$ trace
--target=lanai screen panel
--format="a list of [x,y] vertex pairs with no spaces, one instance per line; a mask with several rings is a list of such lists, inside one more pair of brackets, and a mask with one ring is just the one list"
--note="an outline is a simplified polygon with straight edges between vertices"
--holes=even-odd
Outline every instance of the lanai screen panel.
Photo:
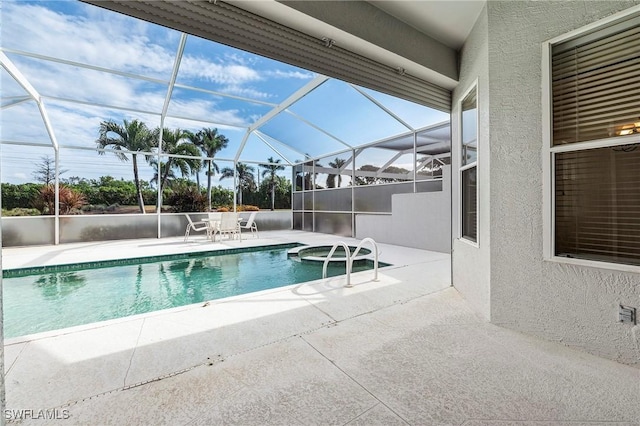
[[168,82],[171,74],[179,39],[178,33],[165,27],[75,1],[39,1],[35,2],[3,1],[2,8],[2,48],[51,57],[118,71],[142,75]]
[[[352,147],[398,134],[408,129],[395,119],[348,84],[337,80],[329,80],[290,107],[291,111],[331,134]],[[317,107],[322,104],[322,108]]]

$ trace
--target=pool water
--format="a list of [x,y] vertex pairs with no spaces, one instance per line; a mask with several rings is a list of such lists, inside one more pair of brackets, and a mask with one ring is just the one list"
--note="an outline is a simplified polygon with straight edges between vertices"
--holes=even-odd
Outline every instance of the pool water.
[[[195,256],[179,259],[122,266],[114,266],[80,270],[71,268],[57,272],[8,278],[3,279],[4,334],[8,338],[144,313],[309,281],[322,278],[322,264],[299,262],[287,258],[287,248],[270,249],[257,247],[257,251],[218,255]],[[328,266],[328,277],[345,274],[345,262]],[[373,268],[371,262],[364,265],[354,265],[354,272]]]

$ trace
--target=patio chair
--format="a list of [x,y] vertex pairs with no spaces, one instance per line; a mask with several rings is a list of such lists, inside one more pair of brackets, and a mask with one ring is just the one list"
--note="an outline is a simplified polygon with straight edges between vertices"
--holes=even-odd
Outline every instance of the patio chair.
[[208,212],[208,217],[206,221],[209,227],[209,235],[215,242],[215,235],[219,229],[222,216],[222,213],[218,212]]
[[250,215],[246,222],[241,222],[240,225],[240,229],[247,229],[251,230],[252,235],[254,235],[257,239],[258,237],[258,230],[256,222],[255,224],[255,219],[257,212],[253,211]]
[[[223,212],[220,220],[218,229],[214,232],[219,232],[222,238],[222,234],[227,234],[231,237],[235,237],[235,235],[238,235],[241,242],[241,237],[238,213],[228,212]],[[215,240],[215,233],[214,235],[214,242]]]
[[208,239],[210,235],[210,228],[208,223],[196,224],[194,223],[188,214],[184,214],[187,218],[188,222],[186,229],[184,240],[186,242],[190,234],[191,229],[198,232],[205,231]]

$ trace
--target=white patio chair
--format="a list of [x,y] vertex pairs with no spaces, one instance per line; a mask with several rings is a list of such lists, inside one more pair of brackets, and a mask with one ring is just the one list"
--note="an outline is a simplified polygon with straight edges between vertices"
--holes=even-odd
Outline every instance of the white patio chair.
[[220,224],[217,232],[221,234],[228,234],[231,238],[236,236],[234,235],[238,235],[241,242],[241,236],[238,218],[238,213],[230,212],[223,212],[221,218]]
[[208,217],[207,222],[210,229],[210,234],[209,234],[213,241],[215,241],[215,236],[219,229],[222,216],[222,212],[208,212]]
[[252,235],[254,235],[257,239],[258,237],[258,230],[256,222],[255,224],[255,219],[257,212],[253,211],[250,215],[246,222],[241,222],[240,225],[240,229],[247,229],[251,230]]
[[184,240],[186,242],[190,234],[191,230],[199,232],[204,231],[206,231],[207,238],[209,238],[210,234],[210,230],[209,225],[208,223],[201,223],[195,224],[187,213],[184,215],[187,217],[188,223],[186,230]]

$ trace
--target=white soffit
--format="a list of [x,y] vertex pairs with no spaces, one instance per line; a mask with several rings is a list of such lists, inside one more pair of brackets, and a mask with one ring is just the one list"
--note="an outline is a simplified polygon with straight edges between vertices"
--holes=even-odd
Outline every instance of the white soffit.
[[486,0],[425,0],[419,1],[376,0],[369,2],[373,5],[427,35],[458,51],[466,40],[486,3]]
[[275,0],[225,0],[225,2],[299,31],[320,39],[326,37],[335,41],[336,45],[353,52],[394,68],[402,67],[407,73],[446,89],[453,90],[458,82],[454,79],[446,76],[388,50],[360,38],[346,31],[337,28],[327,23],[303,13]]

